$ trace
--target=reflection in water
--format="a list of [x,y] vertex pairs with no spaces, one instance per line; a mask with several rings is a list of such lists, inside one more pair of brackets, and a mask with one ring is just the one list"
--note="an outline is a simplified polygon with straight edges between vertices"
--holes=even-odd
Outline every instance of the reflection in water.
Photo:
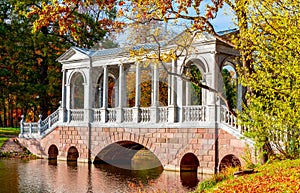
[[[25,162],[18,160],[0,160],[0,192],[27,192],[41,192],[45,193],[49,192],[71,192],[77,193],[88,192],[92,193],[131,192],[137,192],[141,191],[148,192],[187,192],[195,184],[197,184],[197,175],[189,173],[183,173],[164,171],[160,167],[153,170],[126,170],[117,168],[103,164],[97,165],[82,163],[78,163],[72,166],[64,161],[33,160]],[[191,175],[194,178],[190,179]]]
[[163,167],[162,166],[155,168],[144,170],[129,170],[121,168],[116,167],[108,164],[95,164],[95,167],[99,169],[103,172],[107,173],[109,175],[113,175],[118,176],[119,179],[123,181],[123,180],[132,182],[138,184],[143,183],[141,184],[146,184],[150,181],[158,178],[162,172],[163,171]]
[[182,171],[184,172],[180,172],[180,177],[182,185],[187,188],[192,190],[196,188],[198,184],[199,180],[198,179],[197,172],[193,171],[192,172]]
[[67,161],[67,166],[71,168],[72,169],[76,169],[77,167],[77,161]]
[[48,165],[58,166],[57,165],[57,159],[49,159],[48,161]]

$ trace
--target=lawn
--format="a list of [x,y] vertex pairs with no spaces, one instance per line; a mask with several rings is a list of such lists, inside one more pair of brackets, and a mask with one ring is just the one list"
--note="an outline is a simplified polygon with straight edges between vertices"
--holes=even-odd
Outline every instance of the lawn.
[[14,128],[7,127],[3,128],[0,128],[0,148],[4,143],[5,141],[9,139],[9,137],[17,136],[19,134],[20,130],[19,128]]
[[253,174],[237,177],[235,178],[232,176],[227,179],[217,183],[217,184],[208,190],[202,191],[199,189],[195,192],[222,192],[226,193],[235,192],[281,192],[300,192],[300,159],[295,160],[291,160],[275,161],[264,165],[258,166],[255,169],[256,172]]

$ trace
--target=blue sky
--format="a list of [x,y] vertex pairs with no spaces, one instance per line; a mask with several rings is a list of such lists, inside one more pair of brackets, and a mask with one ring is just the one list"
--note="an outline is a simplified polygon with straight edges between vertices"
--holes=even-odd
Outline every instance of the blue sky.
[[226,6],[218,13],[218,14],[216,19],[212,20],[214,21],[212,22],[216,30],[217,31],[221,31],[236,28],[236,26],[234,24],[234,15],[232,11]]
[[[213,26],[214,26],[216,31],[222,31],[235,28],[237,27],[234,24],[234,15],[233,13],[228,6],[224,6],[221,10],[219,10],[217,17],[213,20],[212,21]],[[122,34],[117,37],[117,42],[122,45],[123,44],[125,44],[126,40],[126,34]],[[179,33],[185,29],[185,27],[179,27],[177,26],[173,28],[175,29]],[[172,28],[174,27],[170,27]]]

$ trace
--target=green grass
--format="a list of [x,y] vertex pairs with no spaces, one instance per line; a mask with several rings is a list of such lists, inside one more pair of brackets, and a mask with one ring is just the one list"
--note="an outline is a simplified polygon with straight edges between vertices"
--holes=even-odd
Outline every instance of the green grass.
[[0,127],[0,148],[9,138],[9,136],[17,136],[19,134],[20,130],[19,128],[4,127]]
[[20,128],[3,127],[0,127],[0,135],[18,135],[20,131]]
[[9,138],[8,137],[0,136],[0,147],[2,147],[2,146]]
[[255,169],[255,173],[234,178],[233,176],[229,176],[219,181],[211,179],[200,184],[198,188],[195,192],[224,192],[228,193],[233,192],[292,192],[300,192],[300,159],[295,160],[270,161],[268,164],[257,166]]

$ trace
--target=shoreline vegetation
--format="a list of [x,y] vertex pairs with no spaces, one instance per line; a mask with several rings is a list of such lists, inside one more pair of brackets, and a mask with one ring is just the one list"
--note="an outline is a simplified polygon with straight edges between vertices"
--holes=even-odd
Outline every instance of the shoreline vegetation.
[[17,138],[20,131],[20,129],[18,128],[4,127],[0,127],[0,158],[8,158],[27,159],[37,159],[38,157],[34,155],[25,147],[20,144]]
[[248,174],[240,176],[233,176],[236,169],[232,168],[228,168],[226,172],[214,175],[213,177],[200,183],[197,188],[194,192],[208,193],[213,192],[221,193],[240,192],[293,192],[300,192],[300,159],[290,160],[285,160],[273,159],[263,165],[255,165],[253,174]]

